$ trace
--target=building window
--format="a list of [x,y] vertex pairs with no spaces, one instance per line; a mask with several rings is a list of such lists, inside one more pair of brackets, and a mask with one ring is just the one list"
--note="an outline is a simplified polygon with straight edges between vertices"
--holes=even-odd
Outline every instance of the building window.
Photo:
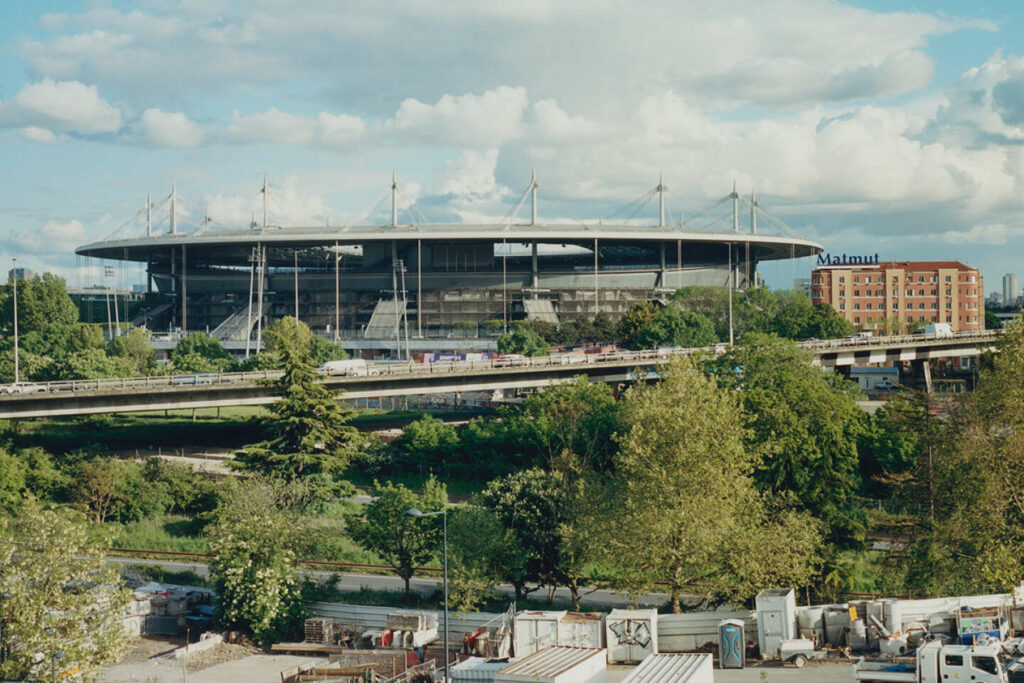
[[854,277],[853,279],[853,283],[855,284],[859,284],[860,280],[859,277]]
[[893,302],[892,306],[893,310],[899,310],[899,306],[898,302]]
[[937,296],[938,293],[936,289],[932,289],[931,292],[931,296]]
[[946,298],[947,297],[951,297],[952,295],[952,290],[947,289],[945,293]]
[[919,303],[919,308],[920,310],[924,310],[925,308],[925,304],[926,303],[923,302]]
[[[938,318],[936,316],[932,316],[931,321],[932,322],[938,322]],[[923,320],[923,316],[921,319]]]
[[869,302],[866,305],[866,309],[869,310],[873,310],[873,304]]
[[854,318],[854,322],[856,323],[860,323],[861,322],[861,318],[858,316]]
[[838,279],[839,284],[845,284],[845,278],[844,276],[840,276]]
[[952,281],[952,280],[951,276],[947,276],[949,275],[945,276],[945,282],[947,283],[951,283]]
[[854,290],[854,296],[857,297],[861,296],[861,294],[860,290]]
[[854,310],[860,310],[860,303],[854,303]]

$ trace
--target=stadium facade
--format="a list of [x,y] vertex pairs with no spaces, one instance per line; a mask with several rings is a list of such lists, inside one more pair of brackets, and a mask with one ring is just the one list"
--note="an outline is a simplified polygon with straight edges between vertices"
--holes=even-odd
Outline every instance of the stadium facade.
[[[144,263],[148,274],[147,305],[138,320],[154,330],[208,330],[234,348],[259,336],[261,327],[284,315],[296,315],[321,334],[355,348],[389,348],[396,336],[408,335],[413,348],[424,350],[451,348],[451,337],[475,336],[478,326],[501,331],[513,320],[538,319],[558,323],[602,312],[617,320],[635,301],[665,300],[677,287],[689,285],[733,286],[740,289],[759,285],[758,267],[762,262],[813,256],[823,251],[819,244],[790,234],[769,234],[756,229],[761,208],[733,193],[725,197],[726,230],[664,224],[663,185],[656,187],[662,204],[660,226],[581,221],[546,223],[536,221],[536,182],[526,192],[534,194],[533,217],[528,222],[478,225],[399,224],[393,193],[391,225],[274,228],[266,221],[250,229],[179,230],[175,220],[175,194],[170,197],[169,229],[156,234],[148,219],[144,236],[111,238],[76,248],[79,257]],[[749,208],[750,224],[739,230],[741,206]]]

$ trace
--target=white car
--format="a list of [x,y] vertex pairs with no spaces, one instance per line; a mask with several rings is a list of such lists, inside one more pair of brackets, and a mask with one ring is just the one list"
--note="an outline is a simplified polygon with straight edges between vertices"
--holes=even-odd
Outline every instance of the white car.
[[41,393],[47,391],[47,386],[39,384],[23,382],[0,386],[0,393],[11,394],[18,394]]

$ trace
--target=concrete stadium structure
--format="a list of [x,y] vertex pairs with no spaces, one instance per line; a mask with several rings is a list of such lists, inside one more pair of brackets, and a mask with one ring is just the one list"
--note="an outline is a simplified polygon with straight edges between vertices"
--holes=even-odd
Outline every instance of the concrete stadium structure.
[[[319,333],[355,348],[374,348],[368,341],[406,339],[400,346],[422,350],[451,348],[456,331],[476,330],[482,322],[495,335],[517,319],[539,319],[557,323],[602,312],[617,320],[635,301],[664,299],[680,285],[718,285],[742,289],[759,285],[758,265],[766,261],[813,256],[823,251],[820,245],[792,234],[784,223],[734,191],[711,206],[720,212],[704,221],[665,223],[665,186],[661,183],[644,197],[659,202],[659,220],[656,226],[641,226],[620,218],[616,223],[578,221],[537,222],[537,183],[534,177],[513,213],[531,198],[530,220],[487,225],[398,223],[397,183],[391,182],[392,224],[334,227],[274,227],[268,219],[266,182],[263,221],[249,229],[214,229],[206,219],[191,231],[181,229],[181,198],[174,192],[158,206],[145,204],[146,230],[143,236],[110,238],[75,249],[80,257],[146,263],[149,283],[148,307],[139,319],[155,330],[207,330],[237,348],[258,343],[262,327],[280,316],[296,315]],[[152,210],[157,209],[168,228],[155,231]],[[757,230],[759,216],[770,232]]]

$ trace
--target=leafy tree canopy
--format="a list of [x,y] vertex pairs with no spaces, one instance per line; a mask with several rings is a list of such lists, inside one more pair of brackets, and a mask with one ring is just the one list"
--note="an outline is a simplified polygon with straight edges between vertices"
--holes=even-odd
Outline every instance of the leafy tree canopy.
[[519,354],[532,357],[549,355],[550,349],[548,344],[531,326],[523,324],[517,324],[514,332],[510,334],[503,334],[498,341],[498,352],[504,354]]
[[[36,355],[60,358],[71,349],[71,341],[78,328],[78,310],[67,294],[65,280],[53,274],[46,273],[24,280],[19,280],[17,286],[19,341],[20,349]],[[0,302],[0,329],[3,333],[5,349],[13,346],[13,288],[10,283],[4,288]]]
[[69,510],[45,510],[31,497],[13,514],[0,516],[0,580],[4,586],[2,606],[5,644],[17,643],[0,663],[0,678],[7,680],[49,680],[52,654],[62,653],[64,658],[55,660],[58,675],[79,669],[85,678],[95,678],[101,665],[117,661],[123,651],[127,639],[122,622],[122,615],[130,599],[130,593],[122,587],[116,566],[107,564],[102,548],[105,542],[92,539],[86,524]]
[[660,383],[635,386],[627,393],[623,407],[625,427],[616,461],[616,476],[608,505],[605,541],[609,561],[617,563],[632,592],[644,592],[664,581],[672,599],[673,611],[680,611],[682,593],[703,591],[734,599],[746,599],[767,586],[800,585],[809,580],[818,557],[821,527],[808,515],[770,506],[754,486],[752,475],[758,464],[757,454],[747,447],[743,413],[735,392],[719,387],[686,359],[675,359]]
[[178,342],[170,354],[170,360],[174,371],[182,373],[207,372],[220,372],[226,370],[231,364],[231,356],[222,347],[218,340],[202,332],[191,332]]
[[395,485],[390,482],[375,485],[375,500],[365,505],[361,513],[349,516],[347,521],[352,538],[363,548],[378,554],[394,567],[396,574],[405,582],[405,592],[409,594],[409,582],[415,569],[428,563],[431,559],[439,556],[442,550],[441,517],[418,518],[407,515],[406,510],[417,509],[424,513],[445,510],[448,500],[445,486],[431,476],[425,484],[422,493],[417,493],[400,484]]
[[133,328],[126,334],[114,338],[107,344],[107,350],[109,355],[122,359],[129,364],[134,375],[147,375],[152,374],[156,367],[156,353],[151,342],[151,332],[140,328]]

